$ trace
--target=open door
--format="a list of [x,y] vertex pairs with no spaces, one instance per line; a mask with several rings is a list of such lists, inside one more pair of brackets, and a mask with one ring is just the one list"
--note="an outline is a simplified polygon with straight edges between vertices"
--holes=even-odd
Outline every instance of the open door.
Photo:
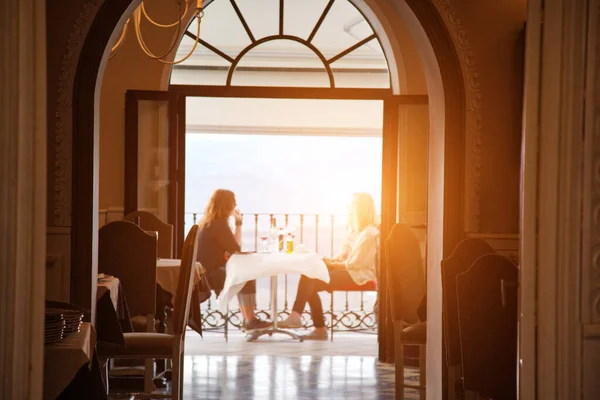
[[183,222],[184,162],[185,135],[181,133],[185,128],[185,116],[180,113],[182,108],[178,93],[172,92],[128,90],[126,94],[126,126],[125,149],[124,210],[125,214],[138,210],[148,211],[158,216],[161,220],[174,226],[173,254],[179,257],[182,243],[179,226]]
[[[426,270],[427,248],[426,244],[427,230],[427,199],[429,110],[427,102],[405,102],[401,96],[394,96],[384,101],[383,143],[382,162],[382,210],[380,246],[384,244],[394,224],[400,222],[409,225],[420,241],[425,276]],[[394,362],[394,353],[393,323],[390,306],[386,252],[381,251],[379,279],[379,323],[378,327],[379,359],[384,362]]]

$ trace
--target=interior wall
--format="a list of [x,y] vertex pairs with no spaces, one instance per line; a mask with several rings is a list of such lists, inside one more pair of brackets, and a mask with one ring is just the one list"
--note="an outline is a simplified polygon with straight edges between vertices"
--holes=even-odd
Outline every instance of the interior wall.
[[[526,0],[507,0],[500,2],[473,0],[448,1],[434,0],[446,22],[451,30],[465,66],[467,87],[469,124],[466,139],[466,154],[467,200],[473,202],[479,197],[479,225],[466,231],[482,233],[517,234],[519,226],[519,196],[522,96],[524,61],[524,23],[526,19]],[[474,162],[476,168],[469,168]],[[479,178],[474,173],[480,174]]]
[[[118,208],[122,210],[124,206],[125,94],[127,90],[156,90],[163,91],[168,90],[168,76],[169,68],[160,62],[151,59],[144,54],[136,40],[133,31],[133,23],[130,23],[123,45],[118,54],[108,61],[104,75],[100,96],[100,163],[99,209]],[[147,23],[143,25],[144,38],[153,52],[157,54],[162,54],[168,49],[173,39],[171,35],[176,32],[176,28],[166,29],[157,28]],[[160,15],[162,22],[175,21],[177,9],[172,2],[166,2],[158,0],[145,0],[145,5],[149,15],[157,19]]]

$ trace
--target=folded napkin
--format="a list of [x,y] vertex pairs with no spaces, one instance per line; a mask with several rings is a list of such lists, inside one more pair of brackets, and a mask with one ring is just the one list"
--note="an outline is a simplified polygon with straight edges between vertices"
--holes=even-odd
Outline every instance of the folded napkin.
[[294,250],[293,253],[296,254],[304,254],[311,253],[311,251],[306,248],[303,244],[299,244]]

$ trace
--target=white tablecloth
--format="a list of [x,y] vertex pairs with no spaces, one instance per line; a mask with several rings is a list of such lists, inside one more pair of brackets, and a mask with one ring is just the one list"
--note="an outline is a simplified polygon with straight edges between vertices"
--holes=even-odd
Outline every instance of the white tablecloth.
[[98,285],[97,292],[97,301],[102,297],[107,290],[110,290],[110,295],[113,305],[116,311],[118,308],[119,286],[120,282],[118,278],[114,277],[110,277],[98,280],[97,287]]
[[[173,295],[173,302],[175,298],[179,279],[179,274],[181,263],[181,259],[165,259],[161,258],[157,260],[156,281],[163,289]],[[196,273],[194,275],[194,285],[198,282],[201,271],[201,265],[199,262],[195,262]]]
[[328,270],[320,255],[313,253],[298,254],[276,253],[254,253],[250,254],[235,254],[230,257],[226,265],[226,278],[223,289],[217,301],[222,311],[225,311],[229,302],[242,288],[246,282],[259,278],[268,277],[282,273],[297,273],[302,274],[310,278],[318,279],[328,283],[330,279]]

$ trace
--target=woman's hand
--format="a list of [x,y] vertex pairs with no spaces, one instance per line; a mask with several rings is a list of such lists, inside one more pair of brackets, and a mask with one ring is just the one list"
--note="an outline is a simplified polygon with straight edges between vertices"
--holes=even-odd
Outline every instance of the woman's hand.
[[329,259],[324,259],[324,261],[328,269],[333,270],[345,270],[346,268],[345,264],[346,263],[333,261]]
[[235,220],[236,226],[238,226],[242,224],[242,217],[240,212],[239,209],[236,208],[233,212],[232,214]]

